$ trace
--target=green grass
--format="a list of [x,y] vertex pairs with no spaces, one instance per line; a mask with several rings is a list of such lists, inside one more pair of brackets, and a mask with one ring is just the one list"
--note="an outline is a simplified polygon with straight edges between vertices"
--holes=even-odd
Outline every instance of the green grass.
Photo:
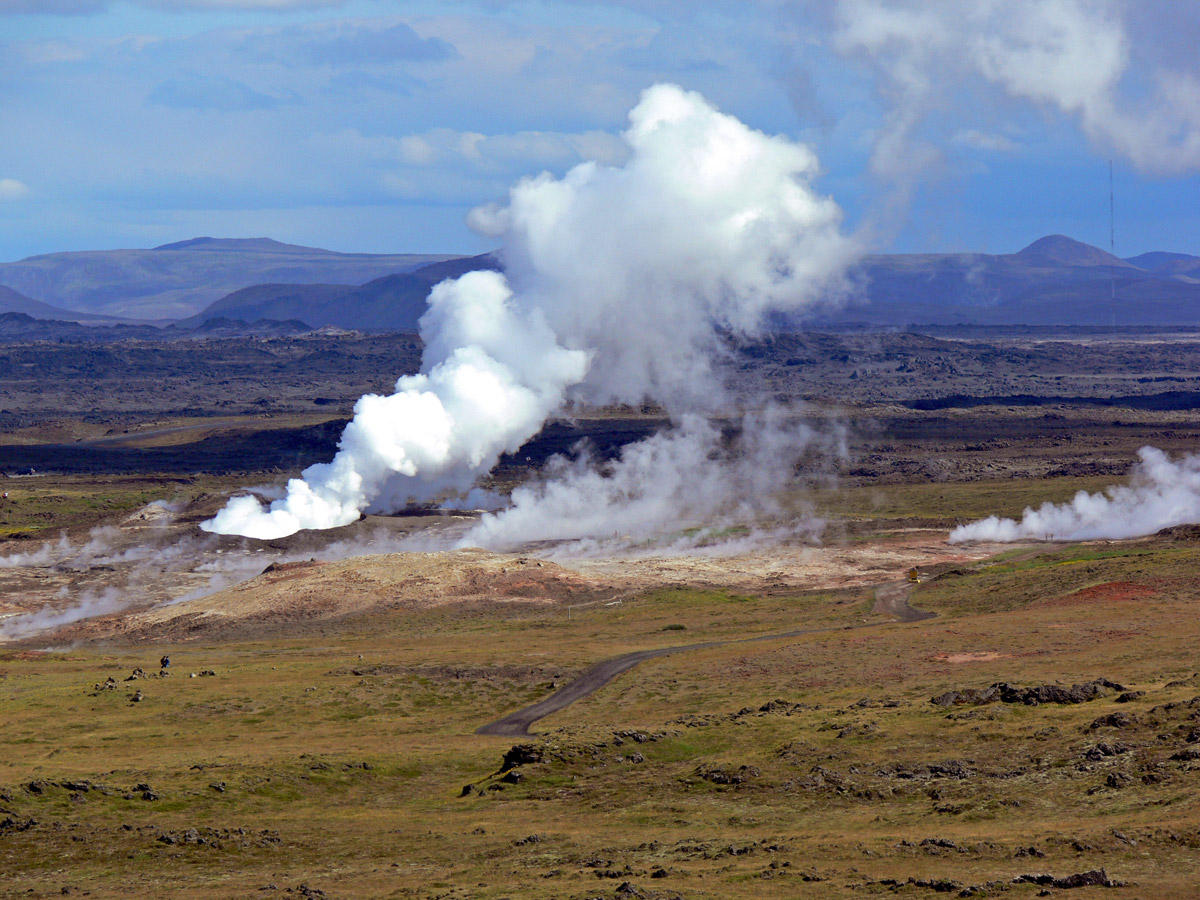
[[[338,898],[611,898],[624,880],[646,895],[704,900],[794,896],[840,899],[893,895],[883,879],[949,878],[961,887],[997,882],[987,895],[1032,899],[1041,888],[1010,883],[1027,871],[1065,875],[1103,866],[1129,887],[1078,891],[1117,900],[1190,897],[1200,861],[1200,801],[1194,792],[1195,764],[1168,759],[1185,744],[1195,707],[1150,710],[1200,696],[1200,682],[1165,687],[1196,670],[1199,545],[1161,540],[1048,547],[1002,554],[919,584],[913,604],[940,613],[926,623],[894,624],[870,613],[871,587],[761,597],[734,590],[662,588],[609,608],[505,604],[390,610],[327,626],[321,636],[159,646],[73,648],[48,654],[0,653],[0,820],[37,821],[29,830],[0,830],[0,898],[57,895],[211,897],[293,896],[302,882]],[[458,666],[558,667],[571,674],[600,659],[647,647],[760,636],[804,628],[823,629],[800,637],[733,644],[656,658],[538,725],[528,742],[547,749],[545,761],[521,767],[517,785],[499,779],[500,758],[518,740],[475,736],[477,726],[550,692],[542,676],[454,677]],[[947,690],[993,683],[1077,682],[1105,676],[1147,693],[1121,705],[1112,696],[1076,706],[937,708],[928,699]],[[177,674],[94,694],[93,684],[152,663],[169,650]],[[1091,721],[1116,711],[1137,715],[1130,729],[1088,730]],[[1146,589],[1133,600],[1079,590],[1124,581]],[[1120,740],[1133,750],[1093,761],[1083,755],[1096,742]],[[79,794],[56,785],[35,794],[27,785],[80,779],[102,786]],[[955,761],[971,774],[898,776]],[[715,772],[747,773],[741,783],[717,783]],[[374,665],[400,667],[376,676],[351,673]],[[953,842],[957,849],[930,852],[925,839]],[[213,667],[218,677],[189,679],[184,672]],[[148,783],[160,800],[142,800],[138,783]],[[1125,787],[1107,787],[1108,775],[1130,777]],[[926,896],[925,889],[903,887],[896,896]],[[786,707],[764,713],[760,707],[778,698]],[[1017,856],[1031,845],[1044,857]]]

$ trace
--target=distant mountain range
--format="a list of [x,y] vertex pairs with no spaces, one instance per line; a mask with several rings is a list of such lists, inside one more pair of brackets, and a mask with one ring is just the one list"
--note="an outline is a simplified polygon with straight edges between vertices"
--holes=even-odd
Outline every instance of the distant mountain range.
[[[149,249],[69,252],[36,256],[0,265],[0,284],[32,299],[68,311],[66,318],[97,314],[128,319],[167,321],[191,316],[232,291],[262,283],[358,285],[385,275],[409,271],[432,262],[456,258],[449,254],[349,254],[282,243],[267,238],[245,239],[219,239],[202,237]],[[4,304],[0,311],[27,312]]]
[[419,320],[426,310],[428,296],[433,286],[444,279],[457,277],[469,271],[500,268],[497,260],[491,253],[480,256],[457,258],[427,265],[408,273],[388,275],[354,287],[324,284],[300,285],[263,284],[237,291],[215,302],[198,314],[178,324],[187,327],[197,326],[213,317],[251,321],[262,319],[300,319],[318,326],[330,325],[347,329],[386,331],[417,331]]
[[[150,250],[54,254],[0,265],[0,312],[18,312],[37,318],[107,323],[101,313],[162,319],[173,309],[178,326],[174,333],[195,333],[211,321],[258,323],[261,330],[269,322],[379,331],[415,331],[433,284],[472,270],[501,268],[494,253],[475,257],[341,254],[270,241],[197,239]],[[850,274],[850,295],[815,316],[775,318],[777,329],[855,326],[894,328],[957,325],[1112,326],[1200,325],[1200,256],[1155,251],[1125,260],[1059,234],[1040,239],[1015,254],[894,254],[866,256]],[[200,309],[201,298],[213,300]]]
[[282,337],[314,332],[310,325],[301,321],[258,320],[251,322],[215,317],[193,327],[186,327],[176,324],[161,327],[147,324],[109,323],[87,325],[73,321],[45,318],[36,318],[24,312],[0,312],[0,343],[9,342],[45,341],[79,343],[95,343],[128,340],[163,341],[182,339],[233,337]]
[[1125,260],[1060,234],[1041,238],[1015,254],[991,255],[978,253],[881,255],[867,256],[851,274],[856,288],[846,306],[820,316],[826,322],[859,322],[873,326],[940,325],[1200,325],[1200,257],[1155,251]]

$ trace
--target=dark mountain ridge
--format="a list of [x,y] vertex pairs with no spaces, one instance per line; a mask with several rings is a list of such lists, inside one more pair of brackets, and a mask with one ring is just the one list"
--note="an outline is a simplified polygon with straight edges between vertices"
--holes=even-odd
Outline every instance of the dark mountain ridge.
[[430,263],[460,258],[449,254],[351,254],[281,243],[268,238],[228,239],[201,237],[149,249],[68,252],[40,255],[0,265],[0,283],[30,298],[73,312],[165,321],[189,317],[234,290],[262,283],[358,285],[385,275],[406,272]]
[[[849,274],[850,291],[815,314],[775,316],[770,324],[777,330],[848,327],[893,328],[931,326],[1200,326],[1200,256],[1156,251],[1125,259],[1062,235],[1049,235],[1012,254],[953,253],[933,254],[881,254],[864,257]],[[501,268],[496,254],[467,257],[439,257],[351,284],[324,278],[298,284],[297,269],[287,269],[288,259],[311,262],[314,254],[330,253],[262,238],[244,239],[197,238],[136,253],[220,259],[223,266],[235,257],[257,259],[255,271],[289,275],[229,290],[198,312],[179,321],[179,327],[188,331],[216,318],[252,323],[260,320],[304,322],[308,326],[373,331],[416,331],[433,284],[472,270]],[[0,311],[24,312],[39,318],[80,319],[82,314],[49,307],[27,296],[4,305],[5,295],[0,287]],[[341,263],[358,256],[334,253]],[[364,255],[372,266],[382,258]],[[417,257],[387,257],[393,261]]]
[[407,273],[388,275],[354,287],[323,284],[305,285],[263,284],[237,291],[217,301],[198,314],[179,323],[182,327],[193,327],[215,316],[222,316],[250,321],[260,318],[275,319],[300,319],[318,327],[328,325],[342,328],[372,331],[417,331],[420,318],[427,308],[427,298],[433,286],[444,279],[457,277],[470,271],[500,268],[495,254],[485,254],[480,256],[454,259],[431,264]]
[[852,290],[847,303],[839,309],[821,314],[815,321],[822,323],[855,323],[886,327],[917,325],[1200,325],[1200,282],[1186,274],[1189,261],[1200,265],[1198,258],[1173,253],[1171,262],[1151,254],[1152,269],[1118,257],[1060,234],[1041,238],[1014,254],[897,254],[868,256],[851,272]]

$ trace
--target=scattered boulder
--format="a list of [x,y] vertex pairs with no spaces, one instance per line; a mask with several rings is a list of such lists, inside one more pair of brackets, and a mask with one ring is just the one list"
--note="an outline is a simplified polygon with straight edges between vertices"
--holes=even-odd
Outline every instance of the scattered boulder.
[[532,744],[517,744],[510,748],[504,755],[501,768],[504,772],[518,766],[541,762],[545,757],[545,748]]
[[9,816],[0,822],[0,834],[6,834],[27,831],[37,826],[38,822],[32,818],[21,820]]
[[1038,705],[1043,703],[1076,704],[1098,699],[1113,691],[1126,691],[1125,686],[1106,678],[1100,678],[1092,681],[1073,685],[1069,688],[1048,684],[1022,688],[1003,682],[994,683],[985,689],[972,689],[952,690],[931,698],[931,704],[942,706],[981,705],[994,702],[1029,705]]
[[1137,725],[1139,720],[1136,715],[1129,714],[1122,712],[1116,712],[1095,719],[1088,727],[1089,730],[1095,730],[1102,727],[1127,728]]
[[701,766],[697,768],[696,773],[701,779],[717,785],[738,785],[760,776],[760,770],[756,767],[743,765],[734,770],[721,766]]
[[1026,874],[1013,879],[1013,884],[1032,884],[1063,889],[1093,886],[1112,887],[1122,887],[1124,882],[1114,881],[1107,876],[1106,870],[1102,868],[1058,878],[1048,874]]
[[1102,742],[1094,746],[1087,749],[1083,754],[1084,758],[1089,760],[1096,761],[1106,758],[1119,755],[1130,752],[1131,748],[1127,745],[1118,741],[1111,743]]

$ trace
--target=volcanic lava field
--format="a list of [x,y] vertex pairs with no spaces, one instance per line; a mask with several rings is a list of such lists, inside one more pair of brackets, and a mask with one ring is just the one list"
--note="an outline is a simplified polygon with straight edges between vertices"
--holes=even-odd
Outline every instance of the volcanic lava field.
[[[12,345],[0,375],[0,675],[0,897],[665,898],[1040,896],[1194,898],[1200,869],[1200,667],[1197,663],[1200,533],[1186,525],[1127,540],[948,542],[953,527],[1123,483],[1144,444],[1177,455],[1194,451],[1200,419],[1200,347],[1192,333],[785,334],[729,353],[729,416],[716,422],[734,442],[738,411],[770,399],[821,436],[767,517],[629,539],[538,541],[498,551],[459,546],[480,517],[473,509],[418,508],[270,541],[211,534],[198,528],[242,488],[269,493],[305,466],[329,458],[356,398],[416,368],[421,346],[412,334],[108,346]],[[574,408],[490,472],[486,486],[503,496],[586,438],[600,460],[667,424],[659,408]]]

